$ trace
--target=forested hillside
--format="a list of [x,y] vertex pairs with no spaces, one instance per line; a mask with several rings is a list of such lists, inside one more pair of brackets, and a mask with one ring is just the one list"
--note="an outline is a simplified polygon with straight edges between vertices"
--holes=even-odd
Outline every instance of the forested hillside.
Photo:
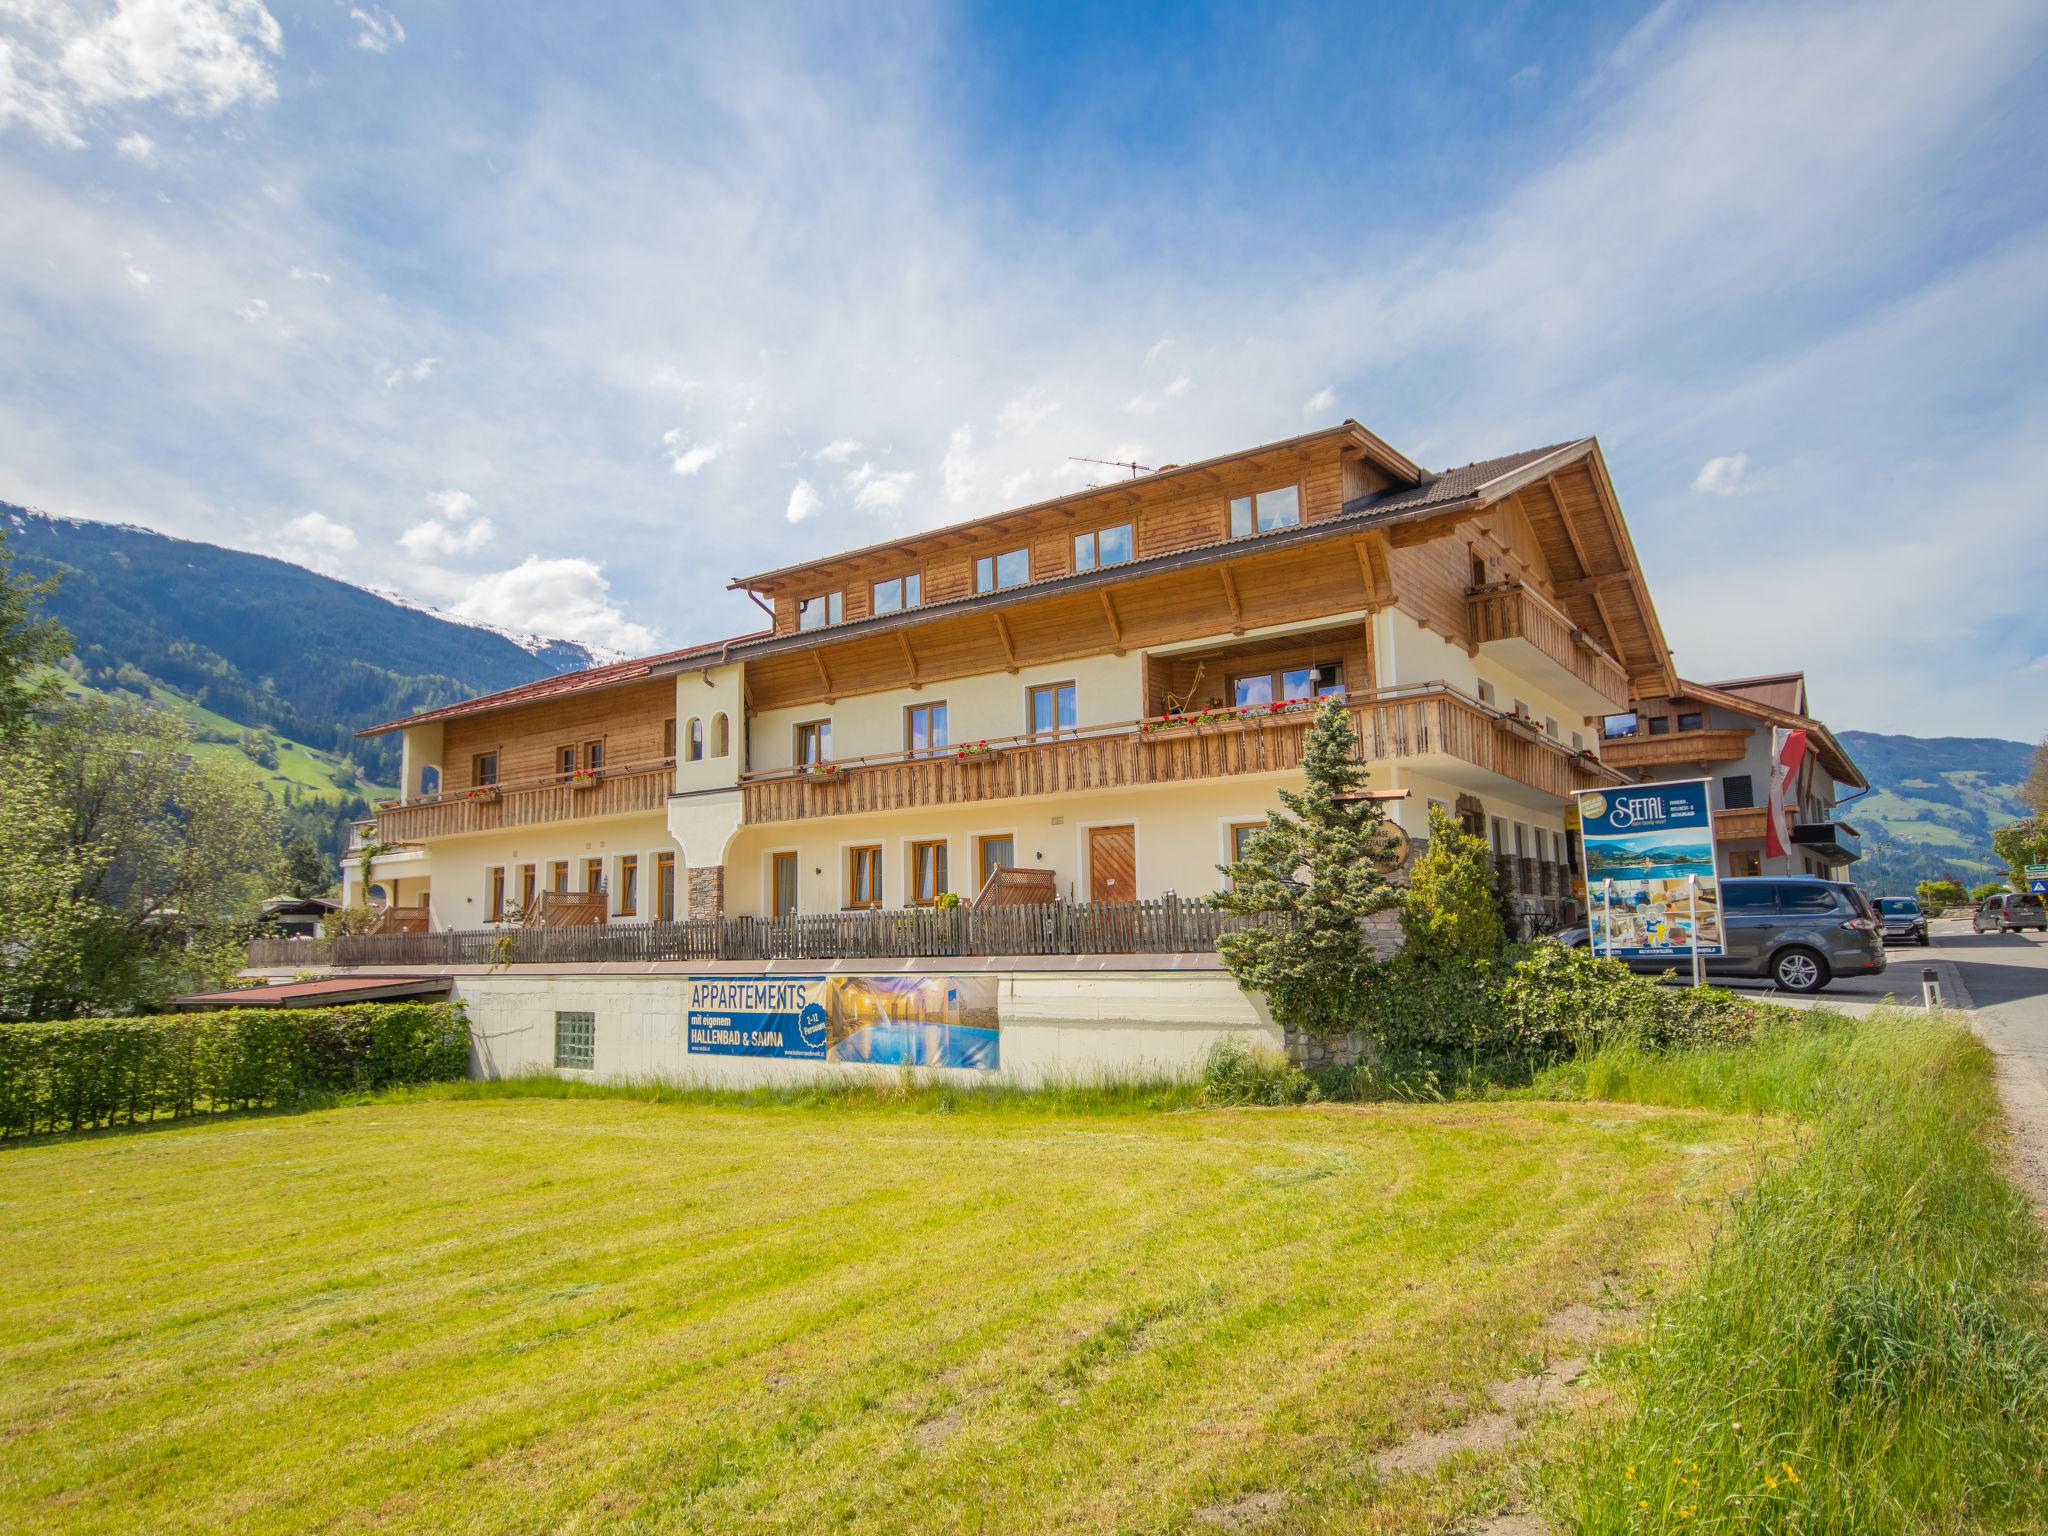
[[1993,738],[1925,738],[1843,730],[1839,737],[1873,786],[1871,792],[1845,805],[1841,815],[1863,833],[1865,858],[1854,867],[1854,878],[1868,890],[1910,892],[1916,881],[1952,873],[1966,885],[2006,878],[2007,870],[1990,845],[1994,829],[2027,814],[2019,795],[2033,749],[2030,744]]
[[356,760],[364,777],[388,784],[398,775],[394,740],[355,741],[352,732],[364,725],[590,664],[590,653],[571,643],[550,640],[531,650],[496,632],[451,621],[277,559],[184,540],[129,526],[54,517],[0,502],[0,523],[19,570],[60,581],[44,608],[71,631],[82,682],[134,692],[151,680],[218,717]]

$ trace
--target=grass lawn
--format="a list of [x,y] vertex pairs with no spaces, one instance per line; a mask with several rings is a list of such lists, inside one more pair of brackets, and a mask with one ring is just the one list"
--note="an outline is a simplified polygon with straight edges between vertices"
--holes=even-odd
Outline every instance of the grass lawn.
[[1262,1530],[1432,1530],[1497,1500],[1499,1458],[1464,1458],[1434,1476],[1378,1484],[1371,1452],[1484,1407],[1483,1387],[1539,1360],[1543,1319],[1600,1293],[1656,1291],[1703,1235],[1775,1121],[1655,1107],[1521,1103],[1089,1114],[1011,1104],[936,1113],[862,1105],[733,1108],[591,1099],[419,1099],[21,1146],[0,1152],[0,1236],[9,1282],[0,1304],[0,1529],[49,1531],[1168,1531],[1228,1528],[1215,1511],[1246,1494],[1286,1490]]

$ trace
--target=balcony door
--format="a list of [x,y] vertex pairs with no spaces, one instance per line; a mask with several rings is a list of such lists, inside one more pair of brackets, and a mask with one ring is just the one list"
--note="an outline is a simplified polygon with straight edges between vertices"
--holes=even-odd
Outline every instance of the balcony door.
[[1129,825],[1090,828],[1088,833],[1090,897],[1093,902],[1115,902],[1135,900],[1137,895],[1135,873],[1135,827]]

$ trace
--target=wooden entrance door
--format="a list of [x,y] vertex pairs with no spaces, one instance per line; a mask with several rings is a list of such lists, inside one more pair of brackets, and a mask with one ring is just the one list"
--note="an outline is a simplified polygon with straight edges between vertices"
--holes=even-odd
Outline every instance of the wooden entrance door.
[[1090,828],[1089,835],[1090,900],[1096,902],[1128,901],[1137,899],[1135,872],[1135,828],[1129,825]]

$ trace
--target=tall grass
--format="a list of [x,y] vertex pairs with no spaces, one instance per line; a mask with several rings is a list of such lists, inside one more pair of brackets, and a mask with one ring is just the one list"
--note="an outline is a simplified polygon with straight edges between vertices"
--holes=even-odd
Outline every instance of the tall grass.
[[1987,1051],[1955,1021],[1896,1013],[1850,1024],[1836,1019],[1770,1031],[1745,1047],[1656,1058],[1619,1046],[1559,1070],[1555,1085],[1635,1101],[1810,1114],[1797,1142],[1736,1205],[1693,1284],[1655,1319],[1645,1342],[1621,1362],[1625,1409],[1588,1433],[1546,1478],[1553,1511],[1575,1532],[1775,1531],[1876,1533],[2048,1529],[2048,1300],[2043,1300],[2042,1235],[2027,1204],[1997,1168],[2000,1131]]

